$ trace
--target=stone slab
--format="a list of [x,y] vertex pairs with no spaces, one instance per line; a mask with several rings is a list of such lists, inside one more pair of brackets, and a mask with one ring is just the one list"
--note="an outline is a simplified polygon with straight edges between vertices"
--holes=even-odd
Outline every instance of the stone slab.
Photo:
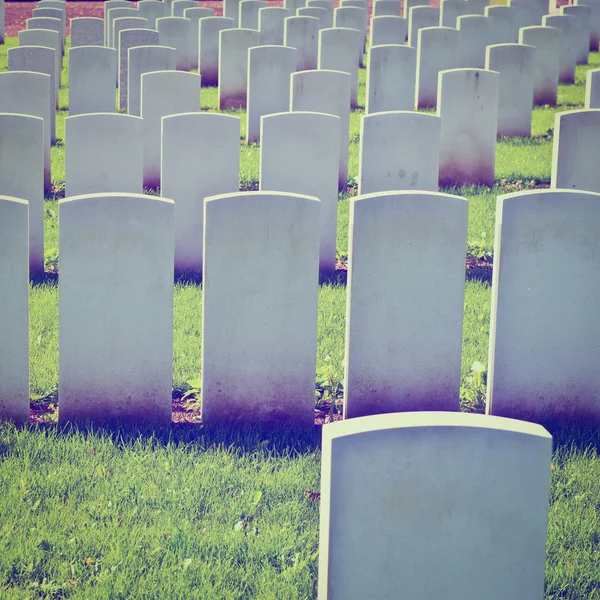
[[176,69],[182,71],[190,71],[191,59],[190,51],[191,45],[191,34],[193,33],[192,24],[190,20],[183,17],[166,17],[157,19],[156,24],[156,28],[159,34],[159,41],[160,45],[176,48]]
[[401,2],[398,0],[376,0],[373,4],[373,17],[384,16],[395,16],[400,17],[401,13]]
[[[55,50],[55,72],[60,74],[62,69],[62,57],[59,33],[53,30],[37,29],[32,29],[30,30],[23,30],[19,31],[18,36],[19,46],[41,46],[51,48]],[[60,80],[56,82],[60,85]]]
[[92,17],[77,17],[70,20],[71,34],[71,48],[89,45],[96,46],[100,46],[104,45],[104,29],[105,25],[103,19]]
[[306,17],[294,16],[292,17],[287,17],[284,22],[284,45],[297,48],[297,71],[303,71],[317,68],[318,58],[318,43],[319,21],[316,17]]
[[428,27],[435,27],[439,26],[440,18],[440,9],[432,6],[416,6],[411,8],[408,19],[408,45],[410,46],[417,47],[418,33],[420,29]]
[[116,48],[115,47],[113,24],[115,19],[127,17],[140,17],[139,13],[136,9],[131,8],[132,4],[128,2],[126,7],[117,6],[113,8],[105,9],[105,46]]
[[485,66],[485,55],[487,46],[493,38],[494,32],[494,23],[492,18],[479,15],[465,15],[457,18],[457,28],[459,31],[459,61],[456,67],[463,68],[468,68],[483,69]]
[[370,27],[371,47],[380,45],[397,44],[404,44],[408,36],[408,24],[407,19],[397,16],[377,16],[371,18]]
[[198,69],[199,65],[199,23],[200,19],[208,17],[214,17],[215,11],[209,8],[192,7],[184,10],[183,16],[191,21],[191,32],[189,40],[190,44],[190,69]]
[[220,31],[227,29],[233,29],[234,25],[234,20],[223,17],[207,17],[199,20],[199,39],[198,43],[199,67],[199,71],[201,74],[203,86],[218,86]]
[[239,14],[238,19],[240,24],[240,28],[252,29],[259,30],[259,11],[260,9],[268,6],[268,3],[263,0],[242,0],[239,5]]
[[154,0],[141,0],[138,3],[138,8],[139,16],[148,19],[148,27],[152,29],[156,29],[156,19],[170,16],[171,12],[170,7],[167,3]]
[[600,109],[600,69],[591,69],[587,71],[586,78],[586,86],[585,109]]
[[291,15],[290,11],[284,8],[278,7],[267,7],[259,9],[259,21],[260,41],[261,45],[283,45],[284,39],[284,25],[285,19]]
[[578,18],[571,15],[547,15],[543,17],[542,24],[544,26],[559,28],[562,32],[561,41],[561,47],[559,57],[559,83],[575,83],[575,69],[577,64],[579,36],[581,26]]

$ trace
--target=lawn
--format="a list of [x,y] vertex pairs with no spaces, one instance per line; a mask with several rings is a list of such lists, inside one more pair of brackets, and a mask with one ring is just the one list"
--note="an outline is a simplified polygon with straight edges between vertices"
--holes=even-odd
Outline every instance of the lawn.
[[[169,432],[57,432],[53,425],[19,430],[6,423],[0,425],[0,598],[312,598],[316,595],[320,450],[320,432],[208,431],[199,426],[177,425]],[[546,575],[546,599],[600,599],[600,463],[597,452],[600,438],[597,431],[552,428],[555,438]],[[470,199],[468,252],[475,256],[493,254],[495,199],[500,194],[549,184],[555,113],[583,107],[586,69],[600,66],[600,54],[591,54],[589,67],[578,67],[575,85],[559,86],[559,108],[535,108],[531,139],[503,139],[497,144],[496,187],[444,190]],[[30,300],[31,395],[34,404],[57,403],[58,365],[58,290],[54,277],[31,287]],[[463,408],[483,411],[483,390],[469,383],[469,370],[475,360],[487,365],[491,288],[488,282],[467,277],[465,286],[462,375]],[[200,375],[201,286],[179,283],[175,287],[173,393],[185,392]],[[343,380],[346,287],[341,276],[320,285],[317,366],[320,377],[337,384]],[[64,122],[68,106],[66,59],[57,120],[57,143],[52,149],[54,194],[45,201],[46,269],[60,269],[58,250],[58,199],[64,192]],[[349,198],[356,194],[360,118],[362,110],[352,112],[348,188],[339,198],[337,250],[340,260],[347,258]],[[260,147],[245,145],[245,111],[232,111],[242,118],[240,189],[257,189]],[[216,88],[202,89],[202,109],[217,110]],[[14,37],[0,48],[0,71],[7,69],[7,49],[17,45]],[[359,104],[365,106],[365,69],[360,69]]]

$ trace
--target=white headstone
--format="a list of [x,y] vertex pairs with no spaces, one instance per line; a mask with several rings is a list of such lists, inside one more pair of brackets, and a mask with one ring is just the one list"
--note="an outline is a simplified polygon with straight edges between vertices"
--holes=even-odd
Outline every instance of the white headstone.
[[258,30],[237,28],[220,31],[218,74],[218,102],[219,110],[246,108],[247,99],[248,55],[249,48],[260,45],[260,34]]
[[598,51],[599,47],[600,33],[600,0],[574,0],[574,5],[579,6],[587,6],[591,9],[590,32],[590,42],[589,51],[592,52]]
[[319,19],[318,29],[319,31],[323,29],[333,27],[333,14],[323,8],[313,6],[311,7],[302,7],[297,10],[297,16],[305,16],[314,17]]
[[63,49],[66,36],[66,20],[65,15],[66,9],[59,9],[51,7],[45,8],[34,8],[32,12],[32,18],[36,19],[39,18],[56,18],[60,20],[61,26],[60,32],[61,36],[61,41]]
[[297,52],[295,48],[280,46],[260,46],[250,48],[248,62],[248,91],[246,121],[246,140],[248,144],[260,141],[260,135],[261,117],[265,115],[284,112],[288,111],[290,104],[290,75],[296,72]]
[[484,15],[493,19],[493,37],[489,41],[489,45],[509,43],[518,43],[519,28],[526,25],[519,20],[522,15],[521,11],[517,7],[511,6],[494,6],[486,6]]
[[202,274],[203,245],[204,199],[209,196],[238,192],[240,159],[239,143],[240,135],[240,118],[233,116],[205,112],[166,116],[162,121],[161,195],[175,201],[175,275],[196,278]]
[[331,28],[333,26],[334,16],[334,4],[333,0],[309,0],[305,3],[307,7],[315,7],[327,9],[328,15],[326,22],[331,24]]
[[290,11],[293,15],[297,15],[296,14],[297,9],[306,6],[308,0],[283,0],[283,7]]
[[199,8],[199,2],[195,0],[174,0],[171,4],[171,16],[180,17],[184,17],[185,10],[191,8]]
[[[29,235],[26,228],[19,233],[24,235],[26,247],[28,239],[29,271],[33,279],[41,277],[44,273],[44,124],[43,118],[9,113],[0,113],[0,196],[7,196],[27,201],[29,205]],[[0,257],[4,244],[4,237],[0,235]],[[27,260],[25,255],[25,266]]]
[[334,27],[339,28],[345,28],[358,29],[361,33],[361,38],[362,48],[359,57],[359,65],[364,67],[363,60],[363,55],[368,23],[368,13],[366,9],[355,6],[340,5],[334,12]]
[[223,0],[223,16],[227,18],[231,18],[234,22],[232,27],[237,28],[239,27],[239,8],[240,0]]
[[41,46],[51,48],[55,50],[55,72],[60,75],[62,67],[62,59],[60,39],[58,32],[52,30],[36,29],[32,29],[30,30],[22,30],[18,32],[18,36],[19,46]]
[[215,12],[214,9],[208,8],[192,7],[184,10],[184,14],[183,16],[191,21],[191,33],[189,38],[190,46],[190,69],[198,69],[199,65],[198,59],[199,53],[199,23],[200,19],[208,17],[214,17]]
[[491,18],[479,15],[468,15],[457,18],[457,28],[459,31],[459,56],[457,65],[461,68],[465,68],[484,69],[485,61],[486,48],[492,39],[494,34],[494,23]]
[[600,195],[582,190],[559,189],[528,191],[497,197],[492,304],[491,308],[487,410],[490,414],[540,422],[557,422],[578,421],[589,427],[600,423],[600,380],[597,365],[600,359],[598,340],[600,333],[596,299],[600,290],[600,265],[596,253],[599,247],[600,211]]
[[104,20],[96,17],[77,17],[70,20],[71,34],[71,48],[88,45],[99,46],[104,45]]
[[156,28],[159,33],[159,41],[160,45],[176,48],[176,70],[189,71],[191,63],[191,58],[190,53],[191,43],[192,25],[190,20],[182,17],[166,17],[157,19]]
[[408,36],[408,23],[405,18],[397,16],[378,16],[371,18],[370,29],[370,35],[371,47],[380,45],[399,44],[405,44]]
[[485,185],[491,186],[494,182],[494,176],[499,94],[499,76],[497,72],[475,69],[456,69],[440,72],[439,79],[437,115],[442,118],[440,159],[440,186]]
[[413,412],[352,419],[323,426],[321,479],[318,600],[348,600],[393,598],[463,600],[541,599],[544,595],[544,577],[553,438],[540,426],[482,415],[441,412]]
[[132,424],[137,426],[145,421],[170,426],[172,396],[174,202],[170,200],[137,194],[98,194],[67,198],[59,201],[59,241],[60,263],[59,298],[59,372],[60,422],[91,420],[95,423]]
[[233,29],[235,20],[223,17],[206,17],[199,20],[199,42],[198,40],[199,72],[201,74],[203,86],[214,86],[218,85],[220,31],[227,29]]
[[4,44],[5,40],[5,17],[4,0],[0,0],[0,44]]
[[[349,252],[345,347],[344,418],[353,418],[375,414],[417,410],[459,411],[460,375],[464,302],[464,269],[468,219],[468,200],[457,196],[432,192],[408,190],[361,195],[350,202]],[[424,268],[432,276],[427,278],[418,277]],[[389,264],[394,264],[393,274],[389,270]]]
[[[104,34],[103,41],[101,45],[108,45],[109,37],[109,33],[112,28],[112,22],[110,22],[110,30],[109,27],[109,10],[117,8],[132,9],[132,3],[126,0],[108,0],[104,2]],[[140,14],[139,16],[145,17]],[[163,5],[162,1],[160,4]]]
[[453,28],[457,28],[457,21],[458,17],[470,14],[468,10],[468,3],[464,0],[440,0],[440,26]]
[[534,26],[538,26],[541,24],[542,16],[547,13],[548,8],[547,3],[542,9],[540,1],[534,2],[530,0],[507,0],[507,6],[519,9],[518,11],[519,28]]
[[64,39],[62,36],[62,23],[61,19],[50,17],[38,17],[36,18],[26,19],[26,29],[44,29],[56,31],[59,35],[61,46],[61,55],[64,54]]
[[558,28],[543,26],[521,27],[519,34],[519,43],[535,47],[534,98],[534,105],[546,105],[555,106],[557,102],[557,95],[561,41],[562,32]]
[[114,83],[117,71],[117,55],[115,49],[102,46],[81,46],[69,49],[69,115],[74,116],[87,113],[108,113],[115,112],[115,94]]
[[314,198],[293,194],[261,191],[214,196],[205,200],[202,341],[202,423],[232,425],[258,423],[269,426],[296,425],[312,428],[314,423],[314,396],[316,357],[319,228],[320,201]]
[[161,144],[161,121],[162,117],[175,114],[200,111],[200,103],[201,75],[176,71],[160,71],[141,74],[141,115],[144,120],[143,124],[144,134],[144,186],[153,187],[160,185]]
[[428,6],[416,6],[411,8],[408,19],[408,45],[410,46],[417,47],[418,35],[419,30],[423,28],[434,27],[438,27],[440,20],[440,12],[439,8]]
[[140,17],[148,19],[148,27],[152,29],[156,29],[156,19],[166,17],[171,15],[171,11],[168,3],[154,0],[141,0],[138,3],[138,11]]
[[394,45],[384,45],[382,46],[370,46],[368,53],[368,63],[366,89],[366,114],[397,110],[414,110],[414,99],[416,64],[416,50],[410,46]]
[[457,29],[446,27],[432,27],[419,30],[417,44],[417,72],[415,90],[415,103],[418,109],[437,107],[438,79],[440,72],[454,68],[460,62],[460,34]]
[[373,17],[384,16],[395,16],[400,17],[401,11],[401,2],[398,0],[376,0],[373,4]]
[[588,64],[588,57],[590,46],[591,33],[592,15],[592,8],[582,5],[564,5],[560,8],[561,14],[565,15],[574,16],[578,18],[580,22],[580,32],[578,36],[578,53],[577,64]]
[[585,109],[600,109],[600,69],[591,69],[587,71],[586,78],[586,86]]
[[403,0],[403,12],[402,16],[408,20],[411,8],[417,6],[426,6],[429,4],[428,0]]
[[239,23],[240,28],[254,29],[259,30],[259,10],[269,5],[263,0],[242,0],[239,5]]
[[338,186],[340,190],[345,189],[348,182],[348,158],[349,136],[350,106],[350,78],[348,74],[336,71],[315,70],[294,73],[291,78],[291,92],[290,109],[294,111],[317,112],[330,114],[340,118],[340,134],[338,178]]
[[283,45],[284,37],[284,19],[292,15],[287,9],[279,7],[266,7],[259,10],[259,21],[260,41],[261,45]]
[[[329,114],[305,112],[289,112],[263,116],[261,123],[260,188],[262,192],[278,191],[311,196],[320,199],[320,210],[319,225],[317,229],[319,241],[319,267],[322,272],[334,272],[336,263],[336,240],[338,195],[337,182],[339,161],[340,127],[340,118]],[[292,233],[287,231],[286,237]]]
[[300,71],[312,69],[316,69],[318,61],[318,43],[319,21],[316,17],[306,17],[295,16],[291,17],[287,17],[284,22],[284,45],[297,48],[297,70]]
[[135,8],[131,8],[132,4],[128,2],[128,8],[119,7],[111,8],[105,13],[105,45],[109,47],[115,47],[114,33],[113,24],[115,19],[127,17],[140,17],[139,13]]
[[555,27],[561,30],[561,47],[559,57],[559,83],[575,83],[575,71],[578,55],[578,46],[581,27],[580,20],[576,17],[569,15],[545,15],[542,21],[542,26]]
[[[122,59],[124,53],[125,65],[126,70],[127,50],[123,53],[120,44],[120,35],[122,31],[136,29],[147,29],[148,25],[148,20],[135,16],[137,17],[123,17],[115,19],[113,23],[113,37],[114,47],[117,51],[119,73],[121,69]],[[117,79],[117,87],[121,83]],[[141,43],[135,45],[147,45],[142,43]]]
[[500,76],[498,114],[498,137],[510,136],[531,137],[533,97],[535,78],[535,61],[536,49],[532,46],[520,44],[498,44],[488,46],[486,52],[486,69],[498,72]]
[[358,195],[399,190],[408,190],[437,191],[438,187],[441,120],[438,116],[408,111],[392,111],[366,115],[361,118]]
[[175,70],[175,49],[163,46],[141,46],[129,48],[128,73],[128,83],[127,110],[128,114],[136,116],[141,116],[141,78],[144,73],[158,71]]

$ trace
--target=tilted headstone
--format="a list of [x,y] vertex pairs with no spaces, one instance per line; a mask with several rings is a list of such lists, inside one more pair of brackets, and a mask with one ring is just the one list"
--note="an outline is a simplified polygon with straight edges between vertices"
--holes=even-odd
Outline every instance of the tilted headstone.
[[[18,234],[23,235],[29,258],[25,255],[25,269],[28,261],[31,278],[36,279],[44,275],[44,120],[39,117],[1,112],[0,117],[0,196],[6,196],[20,199],[28,202],[28,226]],[[0,257],[4,246],[5,238],[0,235]]]
[[191,8],[199,8],[200,6],[198,1],[194,0],[174,0],[171,4],[171,16],[178,17],[184,17],[185,10]]
[[379,16],[371,18],[370,34],[371,38],[371,47],[380,45],[399,44],[405,44],[408,36],[408,24],[405,18],[397,16]]
[[492,303],[491,307],[487,412],[495,415],[539,422],[578,422],[588,427],[600,424],[600,380],[597,365],[600,358],[598,339],[600,332],[596,301],[600,288],[600,268],[596,252],[600,247],[598,235],[600,224],[600,194],[580,190],[558,189],[528,191],[497,197]]
[[[542,599],[544,595],[544,577],[549,506],[552,439],[544,427],[481,415],[444,412],[412,412],[347,420],[323,426],[321,481],[318,586],[319,600],[392,598],[466,600]],[[465,562],[465,552],[472,558]]]
[[543,26],[555,27],[561,30],[561,47],[559,55],[559,83],[575,83],[575,71],[578,55],[577,53],[581,26],[578,18],[571,15],[545,15],[542,21]]
[[498,128],[497,133],[498,137],[511,136],[530,137],[531,135],[536,49],[532,46],[520,44],[498,44],[488,46],[486,53],[486,69],[498,72],[500,76],[498,114]]
[[359,56],[359,66],[364,66],[363,61],[363,56],[367,30],[368,20],[368,13],[366,9],[356,6],[340,5],[334,12],[334,27],[339,28],[345,28],[358,29],[361,33],[361,43],[362,47]]
[[442,118],[439,186],[487,185],[491,186],[494,182],[499,93],[499,76],[497,72],[475,69],[456,69],[440,72],[437,115]]
[[370,46],[368,53],[368,63],[366,89],[366,114],[397,110],[414,110],[416,62],[416,50],[410,46],[396,45],[384,45],[382,46]]
[[[19,46],[41,46],[51,48],[55,50],[55,72],[60,75],[62,68],[62,57],[59,33],[53,30],[35,29],[23,30],[19,31],[18,36]],[[61,84],[59,80],[57,84]]]
[[259,30],[259,10],[269,5],[263,0],[242,0],[239,5],[239,23],[240,28],[252,29]]
[[546,26],[533,26],[520,29],[519,38],[519,43],[535,47],[534,88],[534,105],[546,105],[555,106],[557,102],[557,96],[561,42],[562,33],[560,29]]
[[141,74],[141,115],[144,120],[143,126],[144,132],[144,186],[153,187],[160,185],[161,145],[161,121],[162,117],[174,114],[200,111],[200,75],[177,71],[160,71]]
[[234,28],[234,23],[233,19],[222,17],[206,17],[199,20],[199,39],[198,43],[199,69],[202,79],[202,86],[218,86],[218,80],[220,47],[220,31]]
[[259,10],[259,19],[260,45],[283,45],[284,37],[284,19],[292,15],[287,9],[279,7],[266,7]]
[[[26,425],[29,419],[29,287],[28,264],[28,204],[25,200],[0,194],[0,269],[0,419],[13,421],[17,425]],[[4,115],[0,115],[0,131],[2,127]],[[0,156],[4,153],[0,144]],[[0,13],[4,10],[0,2]],[[3,31],[0,23],[0,36]],[[0,172],[3,167],[0,162]]]
[[560,8],[561,15],[574,16],[578,18],[580,23],[580,30],[578,38],[577,64],[588,64],[588,56],[590,47],[592,16],[592,8],[582,5],[565,5]]
[[105,13],[105,45],[109,47],[115,47],[113,24],[116,18],[133,17],[140,17],[139,11],[131,7],[131,3],[128,2],[128,8],[119,7],[111,8]]
[[190,55],[190,69],[198,69],[199,65],[198,59],[199,55],[199,23],[200,19],[208,17],[214,17],[215,11],[209,8],[192,7],[185,9],[183,16],[191,21],[191,33],[189,39],[190,47],[189,51]]
[[219,110],[246,108],[247,98],[248,54],[249,48],[260,45],[260,34],[258,30],[244,29],[229,29],[220,31],[218,74],[218,102]]
[[286,192],[316,197],[320,202],[320,214],[317,232],[319,243],[319,269],[324,272],[334,272],[336,263],[336,239],[338,194],[337,181],[339,160],[340,128],[341,121],[339,117],[328,114],[308,112],[289,112],[263,116],[261,123],[260,189],[264,193],[272,191]]
[[600,69],[591,69],[587,71],[586,78],[586,86],[585,109],[600,109]]
[[59,283],[59,371],[60,423],[89,420],[94,423],[122,425],[129,423],[137,426],[147,421],[155,425],[170,426],[172,398],[174,202],[170,200],[144,195],[111,193],[71,197],[59,201],[59,245],[61,273]]
[[283,46],[257,46],[250,49],[248,55],[248,91],[246,121],[246,140],[248,144],[260,141],[261,117],[268,114],[288,112],[290,104],[290,76],[296,72],[297,52],[295,48]]
[[202,421],[207,424],[284,426],[291,425],[313,428],[316,357],[319,227],[320,202],[315,198],[286,193],[262,191],[212,196],[205,200],[202,340]]
[[115,49],[102,46],[80,46],[69,49],[69,115],[74,116],[89,113],[107,113],[116,112],[114,83],[117,71],[117,55]]
[[159,41],[160,45],[176,48],[176,69],[183,71],[190,71],[191,59],[190,53],[191,45],[192,24],[190,20],[182,17],[167,17],[157,19],[156,28],[159,33]]
[[297,70],[300,71],[313,69],[317,69],[318,57],[318,44],[319,20],[314,17],[287,17],[284,22],[284,45],[297,48]]
[[291,78],[291,92],[290,109],[294,111],[317,112],[330,114],[340,118],[340,134],[338,178],[338,186],[341,191],[346,188],[348,181],[348,156],[350,109],[350,90],[351,84],[349,75],[338,71],[312,70],[293,74]]
[[423,28],[439,26],[440,18],[440,13],[439,8],[428,6],[416,6],[411,8],[408,20],[408,45],[410,46],[417,47],[418,35],[419,30]]
[[392,111],[362,116],[361,121],[359,157],[359,174],[358,195],[399,190],[437,191],[438,185],[441,124],[439,117],[410,111]]
[[401,11],[401,2],[398,0],[376,0],[373,4],[373,17],[384,16],[395,16],[400,17]]
[[92,17],[77,17],[70,20],[71,34],[71,48],[90,45],[95,46],[104,46],[104,33],[105,25],[103,19]]
[[240,153],[239,149],[240,129],[240,117],[205,112],[165,116],[162,121],[161,195],[175,201],[175,277],[181,276],[197,278],[202,274],[203,248],[204,199],[209,196],[237,192],[239,188]]
[[138,3],[138,11],[140,17],[148,19],[148,27],[152,29],[156,29],[156,19],[166,17],[171,15],[171,11],[168,3],[154,0],[141,0]]
[[479,15],[468,15],[457,18],[457,28],[459,32],[459,56],[457,66],[460,68],[468,68],[483,69],[485,65],[485,60],[486,48],[492,39],[494,30],[494,23],[491,18]]

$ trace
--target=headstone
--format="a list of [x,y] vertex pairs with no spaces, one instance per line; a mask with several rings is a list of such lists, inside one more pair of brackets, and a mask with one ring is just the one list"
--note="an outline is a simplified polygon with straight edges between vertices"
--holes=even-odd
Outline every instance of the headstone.
[[157,187],[160,183],[161,147],[161,121],[162,117],[174,114],[200,111],[200,84],[201,76],[197,74],[174,71],[159,71],[142,74],[141,95],[141,115],[144,120],[143,126],[144,132],[144,186],[151,187]]
[[[109,27],[109,10],[117,8],[132,9],[132,3],[127,0],[108,0],[104,2],[104,35],[102,44],[97,45],[109,45],[109,34],[112,29],[112,20],[110,23],[110,30]],[[144,17],[141,13],[139,16]],[[162,1],[160,4],[163,5]]]
[[190,66],[191,69],[198,69],[199,65],[198,61],[199,51],[198,42],[199,44],[199,23],[200,19],[208,17],[214,17],[215,12],[214,9],[208,8],[193,7],[185,9],[183,16],[191,21],[190,48],[189,52],[191,61]]
[[410,46],[417,47],[418,35],[419,30],[423,28],[434,27],[438,27],[440,20],[440,13],[439,8],[428,6],[416,6],[411,8],[408,20],[408,45]]
[[194,0],[174,0],[171,4],[171,16],[178,17],[184,17],[185,10],[191,8],[199,8],[200,6],[198,1]]
[[297,10],[297,16],[307,16],[314,17],[319,19],[319,23],[318,28],[320,32],[323,29],[333,27],[333,14],[323,8],[313,6],[311,7],[302,7]]
[[594,52],[598,51],[600,38],[600,0],[574,0],[574,5],[579,6],[587,6],[591,9],[590,32],[590,44],[589,51]]
[[[334,272],[336,263],[336,239],[338,194],[337,185],[340,145],[340,118],[329,114],[302,112],[290,112],[264,116],[261,123],[260,190],[265,193],[275,191],[312,196],[320,200],[320,216],[318,220],[317,234],[319,241],[319,269],[324,272]],[[293,234],[291,229],[284,234],[289,237]]]
[[489,45],[511,43],[517,43],[520,27],[525,25],[518,19],[521,15],[519,9],[513,6],[486,6],[484,15],[493,19],[493,37],[489,41]]
[[61,19],[50,17],[37,17],[37,18],[26,19],[26,29],[43,29],[56,31],[59,35],[61,46],[61,57],[64,53],[64,39],[62,36],[62,23]]
[[552,452],[552,437],[540,426],[475,414],[440,412],[411,412],[348,420],[323,426],[320,511],[318,599],[399,598],[398,589],[404,597],[417,600],[438,598],[468,600],[543,599]]
[[384,45],[382,46],[370,46],[368,53],[368,63],[366,89],[366,114],[398,110],[414,110],[416,60],[416,50],[410,46],[392,45]]
[[557,95],[561,41],[562,32],[558,28],[543,26],[533,26],[520,29],[519,38],[519,43],[535,47],[534,100],[534,105],[546,105],[555,106],[557,102]]
[[410,9],[416,6],[426,6],[429,4],[428,0],[403,0],[403,12],[402,16],[408,20],[410,13]]
[[140,17],[139,12],[135,9],[131,7],[131,3],[129,3],[127,8],[120,7],[110,8],[105,14],[105,45],[109,47],[115,47],[113,24],[115,19],[127,17]]
[[331,28],[329,29],[322,29],[319,33],[318,62],[318,69],[346,72],[351,76],[350,107],[358,108],[358,58],[362,50],[362,41],[359,30],[344,28]]
[[283,0],[283,7],[290,11],[293,15],[297,15],[296,14],[297,9],[303,7],[307,5],[307,0]]
[[90,45],[95,46],[104,46],[104,20],[99,18],[91,17],[77,17],[70,20],[71,34],[71,48]]
[[286,18],[284,24],[284,45],[297,48],[297,71],[316,69],[318,60],[318,44],[319,20],[314,17],[302,17],[296,16]]
[[202,273],[203,247],[204,199],[209,196],[238,192],[240,160],[239,142],[240,136],[240,119],[233,116],[205,112],[167,116],[162,119],[161,195],[172,199],[175,203],[175,276],[198,278]]
[[269,5],[263,0],[242,0],[239,5],[239,21],[241,29],[242,28],[259,30],[259,10]]
[[[113,21],[113,36],[114,46],[117,51],[117,55],[120,61],[122,54],[120,47],[120,34],[122,30],[141,29],[148,29],[148,20],[137,16],[135,17],[124,17],[118,18]],[[125,53],[125,58],[127,57],[127,53]]]
[[234,22],[232,27],[237,28],[239,27],[239,8],[240,0],[223,0],[223,16],[227,18],[231,18]]
[[415,88],[415,104],[419,109],[428,108],[433,108],[437,107],[438,82],[439,72],[454,68],[460,61],[460,34],[457,29],[446,27],[432,27],[419,30],[417,42],[417,72]]
[[361,121],[359,159],[359,177],[358,194],[362,195],[399,190],[437,191],[438,185],[441,122],[438,116],[408,111],[392,111],[362,116]]
[[117,71],[117,55],[115,49],[102,46],[81,46],[69,49],[69,115],[74,116],[89,113],[108,113],[115,112],[115,95],[114,82]]
[[174,202],[170,200],[144,195],[113,193],[78,196],[59,201],[59,241],[60,263],[59,298],[59,371],[60,423],[90,420],[95,423],[138,426],[147,421],[155,425],[170,425],[172,398]]
[[540,2],[532,2],[529,0],[507,0],[507,6],[517,8],[519,12],[519,28],[534,26],[539,26],[541,23],[542,17],[547,11],[547,6],[540,9]]
[[51,190],[51,167],[50,158],[51,136],[51,79],[49,75],[24,71],[0,72],[0,112],[40,117],[44,120],[44,135],[43,139],[44,159],[44,192]]
[[576,17],[569,15],[545,15],[542,21],[542,26],[555,27],[561,30],[561,47],[559,57],[559,83],[575,83],[575,71],[578,55],[578,46],[581,27],[580,20]]
[[574,16],[578,18],[580,23],[580,31],[578,39],[577,64],[588,64],[588,56],[590,47],[592,15],[592,8],[582,5],[563,5],[560,9],[562,15]]
[[247,86],[248,54],[249,48],[260,45],[260,34],[258,30],[244,29],[239,28],[220,31],[218,75],[218,102],[219,110],[246,108],[247,98]]
[[494,175],[499,94],[499,74],[495,72],[475,69],[454,69],[440,72],[437,115],[442,118],[439,186],[487,185],[491,186],[494,182]]
[[521,192],[497,197],[496,236],[491,314],[487,412],[495,415],[539,422],[578,422],[592,428],[600,423],[600,382],[596,366],[600,358],[598,339],[600,332],[595,299],[599,293],[600,271],[596,253],[599,247],[600,195],[583,190],[558,189]]
[[375,0],[373,7],[373,17],[386,16],[393,16],[400,17],[401,11],[401,2],[398,0]]
[[470,14],[485,15],[485,9],[489,3],[488,0],[466,0],[466,14]]
[[183,71],[190,71],[191,59],[190,52],[192,28],[190,20],[182,17],[167,17],[157,19],[156,28],[159,33],[159,41],[160,45],[176,48],[176,69]]
[[345,28],[358,29],[361,33],[361,40],[362,48],[359,54],[359,66],[364,66],[363,61],[363,55],[368,23],[368,13],[366,9],[355,6],[340,5],[334,12],[334,27],[339,28]]
[[217,86],[218,84],[220,31],[227,29],[234,29],[234,20],[223,17],[206,17],[199,20],[199,71],[201,74],[203,86]]
[[348,181],[348,157],[350,110],[350,88],[351,84],[349,74],[337,71],[315,70],[295,73],[291,78],[291,94],[290,109],[294,111],[317,112],[330,114],[340,118],[340,138],[339,151],[338,186],[340,190],[346,189]]
[[[23,266],[27,269],[27,259],[32,280],[44,275],[44,144],[44,123],[43,118],[18,114],[0,113],[0,195],[20,199],[27,202],[30,207],[25,211],[26,225],[25,229],[19,231],[19,235],[24,235],[24,243],[26,247]],[[0,239],[0,255],[2,257],[5,239],[12,239],[10,232],[5,230]],[[27,233],[27,214],[28,213],[29,233]],[[1,266],[6,266],[5,261],[0,261]],[[0,219],[0,229],[4,221]],[[4,233],[9,237],[4,239]],[[0,208],[4,203],[0,201]],[[0,297],[4,296],[0,290]]]
[[287,193],[263,191],[212,196],[205,201],[203,310],[202,325],[202,423],[236,425],[252,423],[273,427],[291,425],[313,428],[316,355],[318,271],[318,229],[320,202],[314,198]]
[[487,46],[486,54],[486,69],[499,73],[498,137],[527,137],[531,136],[536,49],[532,46],[520,44],[499,44]]
[[[18,32],[18,36],[19,46],[39,46],[51,48],[55,51],[55,73],[61,74],[62,60],[60,40],[59,34],[55,30],[34,29],[29,30],[22,30]],[[60,83],[58,79],[56,83]]]
[[585,109],[600,109],[600,69],[591,69],[587,71],[586,78],[586,86]]
[[288,111],[290,104],[290,75],[296,71],[297,53],[295,48],[280,46],[260,46],[250,48],[248,61],[248,93],[246,119],[246,143],[260,142],[260,135],[261,117],[265,115],[284,112]]
[[333,26],[334,16],[334,4],[333,0],[307,0],[306,5],[308,7],[317,7],[326,9],[328,13],[327,23],[331,23],[331,26]]
[[494,23],[491,18],[479,15],[468,15],[457,18],[457,28],[459,31],[459,60],[458,64],[460,68],[465,68],[484,69],[485,61],[486,48],[493,36],[494,28]]
[[456,28],[458,24],[457,21],[458,17],[468,15],[468,3],[464,0],[440,0],[440,26],[452,28]]
[[134,47],[159,45],[159,35],[158,31],[144,28],[129,29],[121,30],[119,34],[118,48],[119,48],[118,62],[119,85],[118,84],[119,96],[119,108],[126,111],[128,104],[128,81],[129,77],[128,70],[129,49]]
[[59,19],[61,27],[60,26],[60,31],[62,48],[64,49],[64,45],[66,36],[66,28],[65,9],[61,10],[62,9],[52,8],[34,8],[32,11],[32,18],[36,19],[39,18],[55,18]]
[[136,116],[141,116],[141,78],[144,73],[158,71],[175,70],[175,49],[163,46],[141,46],[129,48],[128,73],[128,79],[127,110],[128,114]]
[[283,45],[284,37],[284,19],[292,15],[287,9],[279,7],[266,7],[259,10],[259,19],[260,45]]
[[111,113],[95,113],[66,117],[65,122],[65,197],[76,196],[86,193],[92,194],[120,192],[127,193],[142,193],[143,157],[143,124],[140,117]]
[[163,18],[171,15],[171,11],[168,3],[154,0],[141,0],[138,3],[138,11],[140,17],[148,19],[148,28],[156,29],[156,20],[159,18]]
[[405,43],[408,36],[408,24],[405,18],[397,16],[379,16],[371,18],[370,34],[371,36],[371,47],[375,46],[392,44],[396,45]]

